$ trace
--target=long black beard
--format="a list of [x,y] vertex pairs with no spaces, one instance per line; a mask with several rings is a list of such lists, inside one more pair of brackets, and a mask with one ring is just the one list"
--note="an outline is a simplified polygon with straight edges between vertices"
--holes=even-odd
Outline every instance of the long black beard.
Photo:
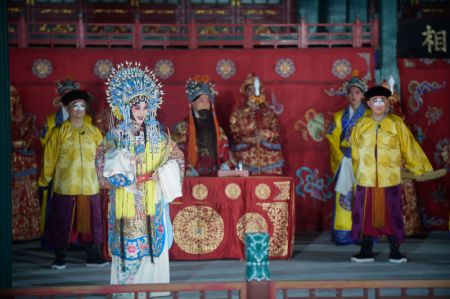
[[207,109],[202,109],[196,112],[197,113],[196,118],[198,119],[205,120],[212,119],[212,114],[211,110]]
[[214,155],[214,157],[217,157],[217,142],[215,126],[212,111],[207,109],[204,109],[197,111],[198,117],[194,117],[194,119],[196,130],[197,147],[200,152],[206,151]]

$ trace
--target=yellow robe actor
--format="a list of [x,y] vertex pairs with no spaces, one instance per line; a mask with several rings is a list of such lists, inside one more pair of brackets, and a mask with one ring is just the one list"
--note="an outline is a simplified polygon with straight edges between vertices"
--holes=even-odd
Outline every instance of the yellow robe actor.
[[[338,175],[339,168],[346,154],[349,159],[351,155],[351,146],[349,140],[351,130],[355,123],[362,117],[370,114],[370,110],[366,109],[362,104],[351,114],[350,112],[351,106],[347,106],[346,108],[334,113],[333,118],[334,124],[329,132],[326,136],[329,142],[330,156],[330,166],[335,182]],[[332,240],[338,245],[353,243],[351,236],[352,222],[352,215],[351,208],[353,193],[343,194],[336,191],[335,198],[334,210],[332,228]]]
[[[58,194],[69,195],[93,195],[99,193],[99,185],[95,165],[95,155],[97,147],[101,142],[103,138],[100,130],[91,124],[85,122],[82,128],[77,128],[73,127],[70,121],[66,121],[60,126],[54,128],[45,147],[43,160],[44,160],[43,168],[40,175],[39,182],[39,186],[44,187],[48,186],[53,178],[53,191]],[[65,158],[61,159],[62,154]]]
[[[389,187],[401,184],[401,165],[402,157],[405,161],[405,167],[415,174],[420,175],[433,170],[433,169],[427,157],[414,137],[401,118],[395,115],[386,115],[380,122],[374,120],[371,116],[367,116],[361,119],[355,126],[352,132],[351,138],[352,148],[352,161],[357,185],[368,187]],[[377,156],[375,156],[375,147],[377,150]]]

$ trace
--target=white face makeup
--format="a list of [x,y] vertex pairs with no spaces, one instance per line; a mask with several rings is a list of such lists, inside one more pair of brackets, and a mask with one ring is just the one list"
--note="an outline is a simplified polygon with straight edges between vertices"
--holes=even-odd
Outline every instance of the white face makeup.
[[380,108],[384,106],[385,104],[384,99],[380,97],[377,97],[372,100],[373,102],[374,107]]
[[139,102],[138,104],[132,105],[131,110],[132,115],[134,119],[139,126],[141,126],[145,120],[149,111],[148,105],[147,102]]
[[67,107],[68,113],[70,118],[73,119],[81,119],[84,117],[86,110],[87,106],[85,101],[80,99],[79,100],[75,100],[69,103],[69,104]]
[[389,100],[386,98],[382,96],[373,96],[368,102],[368,104],[372,111],[372,116],[374,116],[377,118],[383,117],[386,112],[387,112]]
[[77,102],[73,105],[73,109],[76,111],[85,111],[86,109],[86,104],[81,102]]

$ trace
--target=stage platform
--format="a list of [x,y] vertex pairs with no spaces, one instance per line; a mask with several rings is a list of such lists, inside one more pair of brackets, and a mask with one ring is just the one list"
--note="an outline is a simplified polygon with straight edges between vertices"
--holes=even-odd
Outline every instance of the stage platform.
[[[314,233],[303,233],[296,235],[293,258],[289,260],[270,260],[270,267],[271,280],[407,280],[450,279],[450,233],[445,231],[435,231],[422,238],[408,238],[401,248],[402,252],[407,255],[410,261],[405,264],[393,264],[388,262],[388,246],[386,242],[375,244],[374,249],[377,261],[367,264],[358,264],[350,262],[350,256],[358,251],[359,247],[355,245],[335,246],[329,240],[330,232]],[[13,287],[54,286],[91,285],[102,285],[109,284],[110,267],[100,268],[87,268],[84,264],[85,251],[80,250],[69,250],[67,254],[68,258],[67,268],[62,270],[56,270],[48,268],[53,258],[52,252],[40,248],[40,242],[36,241],[13,244]],[[238,260],[209,260],[207,261],[174,261],[170,263],[171,277],[171,282],[203,282],[226,281],[245,281],[245,262]]]

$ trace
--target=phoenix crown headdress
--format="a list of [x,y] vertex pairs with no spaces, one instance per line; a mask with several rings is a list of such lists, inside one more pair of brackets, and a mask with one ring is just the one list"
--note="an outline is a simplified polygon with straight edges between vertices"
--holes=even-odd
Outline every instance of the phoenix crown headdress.
[[142,70],[140,62],[126,62],[122,64],[117,65],[117,68],[113,68],[111,74],[106,83],[108,87],[106,91],[107,99],[114,115],[118,119],[124,119],[126,123],[130,121],[130,107],[134,104],[143,101],[148,103],[150,119],[154,119],[157,109],[159,109],[162,102],[162,94],[163,96],[162,86],[156,78],[153,72],[146,67]]

